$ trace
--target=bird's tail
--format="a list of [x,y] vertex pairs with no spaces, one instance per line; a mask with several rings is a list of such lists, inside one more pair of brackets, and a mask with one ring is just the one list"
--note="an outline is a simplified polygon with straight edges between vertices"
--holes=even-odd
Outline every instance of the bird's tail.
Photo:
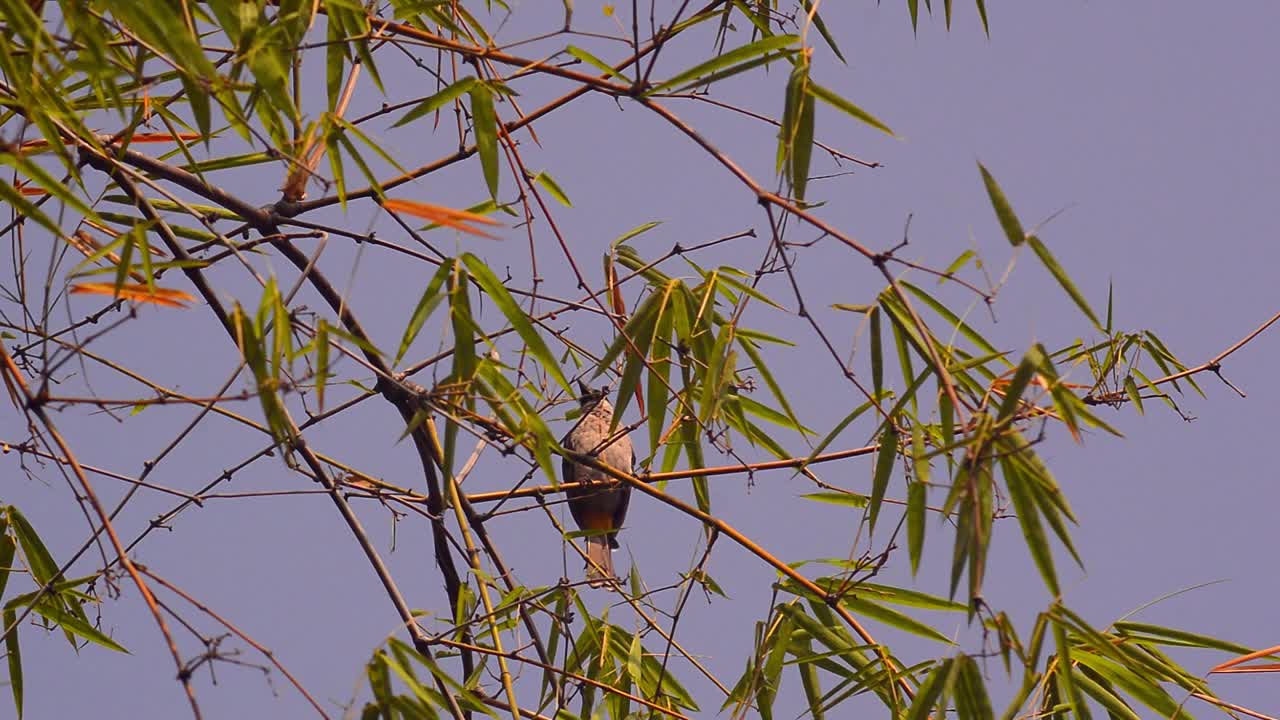
[[586,569],[586,578],[590,587],[599,587],[604,585],[614,578],[614,570],[612,558],[612,553],[608,539],[604,536],[594,536],[586,539],[587,553],[589,560]]

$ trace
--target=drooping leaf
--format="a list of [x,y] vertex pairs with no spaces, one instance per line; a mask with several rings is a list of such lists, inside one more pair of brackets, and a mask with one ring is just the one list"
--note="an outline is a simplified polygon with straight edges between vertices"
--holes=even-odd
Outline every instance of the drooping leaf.
[[1097,329],[1102,330],[1102,325],[1083,295],[1040,239],[1035,235],[1029,235],[1025,239],[1037,256],[1065,291]]
[[1012,207],[1000,186],[985,166],[980,163],[978,165],[990,200],[1002,228],[1011,245],[1020,246],[1026,239],[1026,234]]
[[492,198],[496,201],[498,196],[499,182],[498,139],[498,126],[492,89],[486,84],[478,83],[470,87],[467,91],[471,99],[471,107],[476,146],[486,183]]
[[527,349],[566,392],[572,394],[572,390],[558,363],[540,335],[533,326],[531,319],[519,306],[503,284],[480,258],[470,253],[464,253],[462,259],[473,277],[514,328],[524,342]]
[[885,421],[885,427],[879,439],[880,447],[876,460],[873,479],[871,499],[869,507],[869,531],[873,533],[887,489],[898,450],[898,432],[891,419]]

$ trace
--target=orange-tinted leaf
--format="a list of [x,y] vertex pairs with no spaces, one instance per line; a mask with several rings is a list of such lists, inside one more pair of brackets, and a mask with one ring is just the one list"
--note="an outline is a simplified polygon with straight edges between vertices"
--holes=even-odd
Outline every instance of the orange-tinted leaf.
[[498,239],[497,237],[472,226],[466,223],[478,223],[493,226],[500,225],[500,222],[486,216],[461,210],[414,201],[395,199],[389,199],[383,202],[383,207],[391,211],[404,213],[467,233],[491,239]]
[[95,294],[108,295],[125,299],[135,302],[143,302],[170,307],[186,307],[186,303],[193,301],[194,297],[187,293],[179,290],[163,288],[150,288],[143,284],[125,284],[118,288],[112,283],[80,283],[73,286],[70,291],[73,294]]
[[1245,673],[1280,672],[1280,663],[1268,663],[1249,665],[1243,665],[1250,661],[1280,653],[1280,645],[1240,656],[1211,668],[1210,673]]
[[135,133],[129,140],[130,144],[139,143],[153,143],[174,142],[180,140],[184,142],[191,141],[197,141],[203,139],[202,135],[198,133],[180,133],[176,134],[168,133]]

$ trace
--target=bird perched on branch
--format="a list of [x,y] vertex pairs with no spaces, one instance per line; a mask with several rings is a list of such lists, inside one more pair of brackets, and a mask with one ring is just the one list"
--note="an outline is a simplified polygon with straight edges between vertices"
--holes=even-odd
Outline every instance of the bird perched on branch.
[[[562,465],[563,482],[582,484],[566,491],[570,511],[578,527],[589,534],[586,539],[588,561],[586,576],[589,586],[600,587],[614,577],[612,549],[619,547],[616,537],[625,519],[632,488],[600,470],[564,458]],[[593,456],[602,464],[619,471],[630,473],[633,467],[634,457],[632,444],[624,429],[611,429],[614,409],[605,396],[605,390],[594,391],[579,380],[582,416],[563,441],[564,447],[571,452]]]

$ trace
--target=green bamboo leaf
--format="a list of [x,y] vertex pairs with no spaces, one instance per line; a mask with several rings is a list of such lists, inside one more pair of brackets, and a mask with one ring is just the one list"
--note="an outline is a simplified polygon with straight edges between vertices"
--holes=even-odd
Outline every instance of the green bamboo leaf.
[[[803,428],[784,393],[766,364],[758,348],[749,338],[745,337],[739,332],[735,338],[739,347],[746,353],[756,371],[764,382],[785,413],[787,417],[796,428]],[[799,431],[806,433],[812,433],[809,429],[805,428]]]
[[918,571],[924,545],[925,535],[925,523],[927,495],[927,485],[918,481],[910,484],[908,488],[907,509],[907,525],[908,547],[913,578]]
[[1026,237],[1028,243],[1040,260],[1081,310],[1100,331],[1103,326],[1085,298],[1044,244],[1036,235],[1030,235]]
[[572,45],[566,47],[565,52],[571,56],[594,67],[609,76],[625,83],[631,83],[628,79],[614,68],[595,56],[583,49]]
[[877,305],[869,312],[869,323],[870,359],[874,392],[880,397],[883,389],[884,366],[881,327],[881,312]]
[[1113,625],[1118,632],[1129,633],[1137,633],[1149,636],[1149,638],[1135,638],[1140,642],[1155,642],[1166,645],[1213,649],[1241,655],[1253,652],[1249,647],[1212,637],[1172,628],[1151,624],[1128,621],[1118,621]]
[[985,5],[985,0],[976,0],[976,6],[978,10],[986,36],[990,39],[990,32],[987,11]]
[[867,401],[856,408],[838,423],[823,439],[814,449],[810,454],[806,462],[810,462],[824,451],[844,430],[844,429],[861,415],[874,406],[874,401]]
[[1023,229],[1007,198],[995,179],[984,165],[978,163],[979,168],[991,202],[1000,223],[1009,242],[1014,246],[1020,246],[1026,239],[1026,234]]
[[957,330],[980,350],[985,353],[996,356],[1001,354],[994,346],[942,303],[923,290],[905,281],[900,281],[902,287],[925,303],[928,307],[945,320],[949,326]]
[[953,644],[950,639],[935,629],[903,613],[867,600],[859,595],[849,595],[841,599],[841,603],[856,614],[873,619],[909,633],[928,639],[947,644]]
[[898,433],[890,418],[886,421],[884,430],[880,437],[880,446],[876,461],[874,473],[871,500],[869,508],[869,522],[870,532],[874,533],[876,522],[883,502],[898,450]]
[[814,27],[818,30],[821,36],[838,59],[843,63],[847,65],[847,61],[840,50],[819,13],[813,11],[813,0],[803,0],[803,5],[806,15],[811,15]]
[[1126,393],[1140,414],[1145,414],[1143,402],[1140,391],[1132,375],[1126,376],[1124,385]]
[[1171,718],[1176,717],[1194,720],[1193,716],[1156,683],[1141,675],[1109,659],[1090,652],[1073,652],[1073,659],[1086,666],[1114,685],[1122,689],[1132,697],[1153,710],[1162,717]]
[[329,356],[330,342],[328,321],[321,317],[317,323],[316,340],[316,364],[315,373],[317,402],[319,410],[323,412],[324,407],[325,387],[330,376],[329,367]]
[[[620,423],[622,416],[635,394],[642,374],[646,367],[649,350],[653,342],[658,316],[663,312],[664,307],[655,307],[654,311],[646,313],[643,317],[643,322],[633,328],[634,335],[626,335],[625,328],[623,340],[630,336],[631,342],[625,345],[625,360],[616,398],[610,431],[615,430]],[[631,322],[626,326],[631,328]]]
[[48,584],[58,576],[58,567],[44,543],[25,517],[16,506],[10,505],[5,510],[15,538],[20,546],[28,569],[38,585]]
[[12,207],[16,216],[32,219],[56,237],[62,237],[63,233],[57,223],[52,220],[37,206],[25,197],[15,188],[10,181],[0,182],[0,200]]
[[[738,299],[734,296],[733,291],[747,295],[776,309],[786,311],[784,307],[755,288],[740,280],[736,277],[747,277],[747,274],[736,268],[729,266],[720,266],[717,270],[720,284],[717,289],[729,299],[731,303],[736,303]],[[686,261],[693,264],[689,258],[685,257]],[[706,276],[704,272],[700,269],[698,271]]]
[[21,719],[23,714],[24,694],[24,680],[20,647],[18,637],[16,613],[13,609],[5,609],[0,617],[6,629],[13,626],[14,630],[5,636],[5,645],[8,669],[8,681],[14,701],[17,718]]
[[1072,667],[1073,682],[1086,694],[1094,699],[1106,709],[1111,720],[1143,720],[1119,696],[1115,695],[1111,689],[1094,680],[1086,673]]
[[966,250],[959,255],[944,271],[942,275],[938,280],[938,284],[942,285],[962,268],[972,259],[976,256],[973,250]]
[[722,74],[726,71],[741,71],[749,68],[741,66],[752,61],[784,49],[798,42],[799,37],[795,35],[774,35],[736,48],[686,70],[649,89],[645,95],[652,95],[712,74]]
[[328,158],[335,190],[340,200],[340,206],[345,212],[346,206],[346,188],[345,171],[341,154],[341,145],[338,140],[338,132],[331,127],[324,132],[325,146],[325,154]]
[[493,91],[486,83],[476,83],[467,91],[471,99],[471,109],[476,146],[480,159],[484,175],[491,197],[497,200],[499,185],[498,139],[497,115],[494,108]]
[[792,430],[803,435],[814,435],[812,430],[796,422],[788,415],[778,410],[756,401],[745,395],[734,395],[734,399],[744,411],[780,427]]
[[[668,404],[671,398],[670,382],[672,365],[671,352],[673,344],[671,338],[675,314],[682,312],[681,308],[674,306],[680,303],[682,296],[674,290],[679,281],[673,279],[661,291],[664,310],[656,322],[652,345],[650,349],[649,377],[646,394],[646,403],[650,440],[650,455],[656,454],[665,429]],[[673,307],[667,308],[665,303],[674,303]]]
[[854,118],[855,119],[891,136],[897,137],[891,128],[869,113],[827,88],[812,82],[808,82],[805,88],[805,92]]
[[465,382],[474,376],[477,362],[476,347],[477,327],[471,312],[468,289],[468,285],[462,264],[458,259],[446,264],[449,268],[447,275],[450,317],[454,335],[454,372],[455,380]]
[[65,610],[61,605],[55,602],[40,602],[32,606],[33,611],[45,618],[57,624],[61,629],[94,643],[118,652],[129,653],[126,649],[84,620]]
[[[797,669],[800,674],[802,685],[809,708],[809,713],[813,720],[825,720],[823,697],[819,678],[818,669],[813,663],[805,662],[797,663]],[[811,643],[807,640],[797,640],[798,633],[793,634],[791,651],[795,654],[798,650],[802,657],[811,654]]]
[[438,110],[471,91],[476,87],[477,81],[475,77],[466,77],[447,86],[416,105],[412,108],[392,126],[393,128],[405,125]]
[[0,599],[3,599],[4,591],[13,568],[13,563],[16,552],[16,542],[12,536],[8,534],[7,529],[8,522],[4,514],[0,514]]
[[182,169],[197,175],[217,170],[239,168],[279,161],[279,157],[267,152],[255,152],[244,154],[213,158],[206,160],[192,162],[179,166]]
[[928,484],[931,475],[930,453],[925,443],[924,436],[925,431],[919,422],[913,422],[911,429],[911,447],[914,476],[916,482]]
[[953,659],[948,658],[935,665],[917,690],[916,695],[907,711],[904,720],[927,720],[934,708],[941,701],[948,677],[952,674]]
[[1014,463],[1002,460],[1002,466],[1008,491],[1027,546],[1047,588],[1057,598],[1061,593],[1057,578],[1051,550],[1039,516],[1038,508],[1030,496],[1037,489],[1024,476]]
[[638,336],[640,327],[655,319],[659,302],[659,294],[653,293],[641,303],[639,307],[635,309],[622,331],[618,334],[602,356],[592,377],[596,379],[608,370],[623,351],[627,349],[629,338],[633,339]]
[[[335,140],[338,146],[346,150],[347,154],[354,160],[361,173],[369,184],[376,198],[380,202],[386,199],[381,183],[373,169],[364,159],[362,155],[346,134],[345,129],[334,134]],[[333,118],[338,128],[343,128],[344,121],[340,118]]]
[[542,186],[548,190],[555,199],[565,206],[572,208],[572,203],[560,185],[545,171],[540,171],[531,179],[534,183]]
[[[663,221],[651,221],[642,224],[622,234],[611,243],[611,248],[616,250],[621,251],[625,242],[633,238],[661,225]],[[627,247],[627,250],[634,253],[634,249]],[[641,261],[637,267],[646,263]],[[638,254],[633,257],[639,258]],[[630,268],[634,270],[637,268]]]
[[866,507],[870,500],[867,496],[854,493],[826,492],[804,494],[800,496],[801,498],[836,505],[861,509]]
[[732,324],[726,324],[721,326],[711,350],[707,370],[701,381],[702,387],[699,405],[699,420],[705,423],[714,416],[722,401],[721,387],[724,380],[732,378],[726,371],[727,349],[732,342],[735,328]]
[[1053,628],[1057,651],[1057,670],[1054,675],[1060,687],[1063,696],[1061,700],[1068,705],[1077,718],[1081,720],[1091,720],[1091,715],[1086,702],[1074,683],[1074,674],[1069,670],[1073,665],[1074,654],[1068,641],[1066,630],[1060,622],[1053,622]]
[[800,62],[792,72],[792,81],[788,86],[789,102],[793,95],[795,106],[792,117],[795,124],[782,129],[787,133],[788,173],[794,196],[797,200],[803,202],[805,197],[812,155],[815,130],[815,102],[813,96],[808,93],[809,81],[807,62]]
[[[334,121],[342,128],[353,135],[367,147],[374,151],[381,159],[401,173],[409,173],[392,154],[388,152],[365,133],[356,125],[340,117],[335,116]],[[379,186],[377,190],[380,197],[382,192],[381,183],[370,181]],[[372,176],[371,172],[366,175]]]
[[572,394],[572,390],[558,363],[540,335],[534,327],[529,317],[519,306],[502,283],[493,273],[486,263],[472,253],[464,253],[462,259],[473,277],[511,324],[524,342],[529,351],[566,392]]
[[30,179],[34,184],[65,204],[87,219],[97,221],[96,213],[89,206],[73,193],[69,187],[57,179],[42,167],[25,156],[15,155],[9,152],[0,152],[0,163],[13,167],[17,173]]
[[1042,355],[1033,347],[1024,357],[1015,373],[1004,390],[1004,396],[997,417],[997,421],[1002,421],[1012,417],[1019,404],[1023,394],[1041,363]]
[[994,716],[993,711],[981,672],[976,662],[967,655],[959,655],[956,660],[958,664],[954,695],[959,717],[969,720],[992,720]]

